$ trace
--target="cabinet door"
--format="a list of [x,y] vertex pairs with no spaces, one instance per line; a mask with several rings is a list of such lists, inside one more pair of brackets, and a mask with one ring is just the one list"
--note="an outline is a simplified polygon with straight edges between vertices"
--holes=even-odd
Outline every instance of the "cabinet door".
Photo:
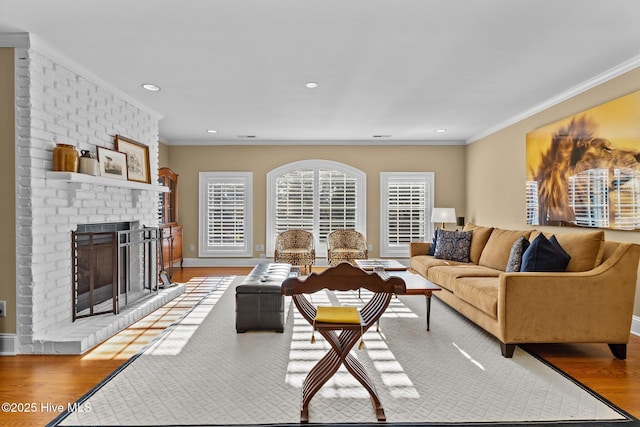
[[160,184],[169,187],[169,192],[160,194],[160,224],[176,224],[178,221],[178,175],[169,168],[164,168],[160,168],[158,175]]

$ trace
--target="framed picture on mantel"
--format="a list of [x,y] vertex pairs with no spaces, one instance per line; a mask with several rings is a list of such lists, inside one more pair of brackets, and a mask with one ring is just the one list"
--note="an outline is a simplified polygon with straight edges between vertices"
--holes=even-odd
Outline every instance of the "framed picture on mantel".
[[133,181],[147,183],[151,183],[150,175],[149,154],[149,147],[137,142],[119,135],[115,135],[115,146],[118,151],[126,153],[127,157],[128,176],[128,180]]
[[100,172],[101,176],[106,177],[123,180],[127,180],[127,156],[125,153],[98,146],[97,148],[97,152],[100,168]]

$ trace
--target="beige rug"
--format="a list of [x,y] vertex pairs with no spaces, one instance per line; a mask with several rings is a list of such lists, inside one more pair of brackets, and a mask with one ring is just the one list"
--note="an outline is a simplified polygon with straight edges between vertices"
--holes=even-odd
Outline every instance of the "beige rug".
[[[195,425],[298,424],[302,382],[309,370],[329,347],[316,333],[316,344],[310,344],[311,328],[288,301],[285,333],[255,332],[235,333],[235,287],[239,278],[226,280],[177,324],[160,337],[143,353],[80,402],[87,411],[62,415],[54,424],[67,425]],[[430,333],[425,330],[425,299],[419,295],[394,298],[381,321],[381,332],[370,331],[365,334],[366,349],[353,351],[375,381],[389,423],[488,423],[626,421],[626,415],[518,347],[512,359],[503,358],[496,340],[434,298],[432,306]],[[375,423],[376,419],[367,392],[342,368],[310,403],[310,422],[315,423]],[[321,292],[312,296],[315,304],[339,303],[347,305],[360,304],[357,294]]]

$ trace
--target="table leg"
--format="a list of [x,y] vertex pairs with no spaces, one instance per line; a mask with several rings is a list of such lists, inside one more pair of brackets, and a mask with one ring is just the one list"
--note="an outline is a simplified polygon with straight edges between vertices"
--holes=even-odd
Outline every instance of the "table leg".
[[432,293],[431,291],[427,291],[426,293],[425,291],[426,303],[426,317],[427,331],[430,331],[430,317],[431,301]]

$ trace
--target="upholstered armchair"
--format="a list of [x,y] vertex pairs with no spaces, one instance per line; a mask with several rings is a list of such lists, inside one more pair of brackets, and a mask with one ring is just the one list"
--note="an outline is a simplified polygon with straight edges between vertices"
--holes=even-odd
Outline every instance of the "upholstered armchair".
[[277,236],[274,254],[274,262],[279,263],[288,263],[294,266],[303,266],[305,275],[307,272],[307,267],[310,274],[312,265],[315,263],[315,251],[313,234],[304,230],[294,229],[296,230],[288,230],[281,233]]
[[354,260],[359,259],[368,259],[368,251],[366,241],[364,237],[361,233],[354,230],[349,230],[343,229],[332,231],[327,237],[327,256],[330,265],[336,265],[345,260],[354,265]]

